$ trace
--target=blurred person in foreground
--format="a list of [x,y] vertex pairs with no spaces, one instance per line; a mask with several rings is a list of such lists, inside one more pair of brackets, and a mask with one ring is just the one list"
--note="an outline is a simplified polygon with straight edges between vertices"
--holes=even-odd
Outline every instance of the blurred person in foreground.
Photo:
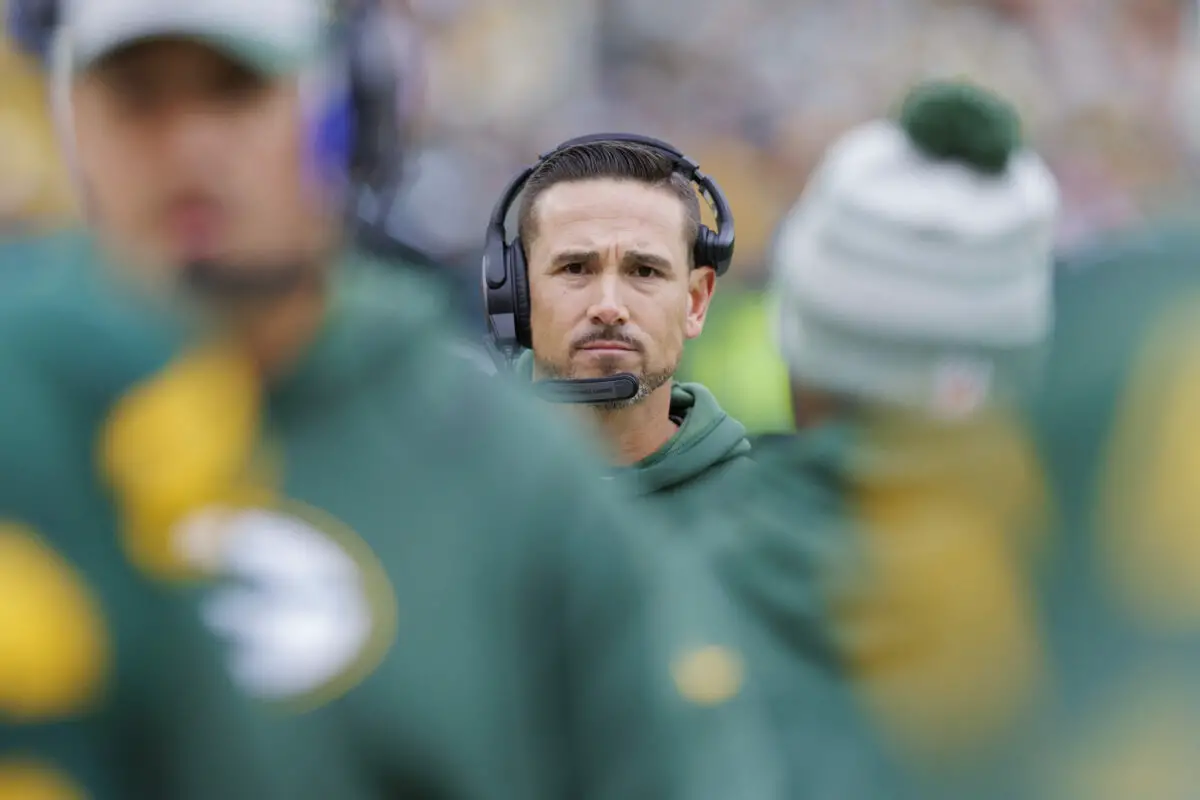
[[194,602],[179,589],[157,583],[131,566],[112,516],[95,512],[104,505],[87,434],[96,422],[110,383],[159,351],[143,338],[146,328],[109,324],[113,306],[94,307],[90,276],[64,267],[90,257],[82,236],[74,233],[6,242],[0,254],[0,372],[4,377],[0,431],[0,732],[0,797],[25,800],[87,797],[96,800],[312,798],[355,795],[322,754],[279,726],[230,679],[224,650],[196,616]]
[[[749,467],[749,446],[743,425],[726,415],[710,392],[699,384],[679,384],[673,378],[687,341],[701,335],[719,270],[725,271],[732,256],[732,217],[720,234],[701,225],[699,198],[685,159],[649,140],[606,140],[602,135],[558,147],[535,166],[524,183],[518,211],[518,240],[508,246],[520,249],[527,281],[524,287],[529,348],[518,363],[518,371],[539,386],[571,386],[631,375],[628,396],[578,404],[585,425],[599,436],[624,482],[679,515],[685,515],[697,496],[721,492],[732,476]],[[726,232],[729,245],[708,246]]]
[[[1003,754],[1020,743],[1039,698],[1043,653],[1029,578],[1044,512],[1042,488],[1021,402],[1034,387],[1051,323],[1051,245],[1057,202],[1055,182],[1037,155],[1019,146],[1019,118],[1003,99],[962,83],[931,83],[914,88],[896,119],[877,120],[850,132],[832,146],[780,232],[772,264],[780,346],[791,372],[797,433],[756,440],[757,481],[744,484],[742,523],[717,561],[726,586],[766,625],[759,661],[772,666],[772,704],[788,751],[802,754],[817,735],[808,698],[813,662],[846,677],[875,728],[889,761],[913,778],[918,797],[1004,796]],[[899,782],[889,790],[864,785],[837,796],[899,796]]]
[[[653,561],[659,653],[675,677],[677,692],[668,708],[673,729],[669,759],[685,798],[779,797],[781,771],[757,687],[750,683],[741,650],[740,622],[705,564],[706,520],[692,512],[699,494],[717,492],[730,476],[749,467],[744,428],[724,414],[703,386],[671,384],[685,339],[699,335],[718,270],[727,268],[733,247],[732,217],[722,196],[717,200],[719,231],[701,228],[695,181],[712,196],[721,190],[690,174],[682,156],[665,144],[631,134],[596,134],[564,143],[512,180],[493,212],[482,267],[489,326],[497,350],[510,355],[513,345],[533,345],[516,363],[518,376],[551,401],[573,405],[619,466],[608,475],[646,505],[630,506],[639,517],[664,521],[660,535],[645,542]],[[506,242],[502,226],[519,197],[518,240]]]
[[[154,349],[134,330],[108,329],[108,335],[98,337],[89,293],[60,267],[85,256],[80,235],[23,239],[0,250],[0,330],[0,374],[5,375],[0,428],[0,688],[0,798],[93,798],[97,800],[156,800],[160,798],[314,798],[348,791],[320,756],[278,726],[229,678],[224,651],[197,617],[191,599],[138,573],[127,560],[112,516],[95,515],[100,487],[81,427],[92,426],[106,388],[94,382],[81,367],[113,358],[111,347],[119,341],[126,354],[113,359],[112,378]],[[296,769],[297,758],[314,768]],[[29,326],[30,315],[46,318]]]
[[[335,10],[313,0],[123,0],[64,5],[54,27],[53,74],[59,113],[97,245],[36,266],[37,278],[13,283],[0,315],[0,365],[5,366],[0,418],[0,509],[52,542],[83,542],[71,559],[125,590],[128,569],[165,586],[196,578],[205,622],[225,641],[230,674],[247,695],[278,707],[280,723],[321,748],[289,759],[300,797],[615,798],[674,798],[660,755],[662,693],[676,691],[670,674],[651,659],[640,526],[620,513],[573,443],[449,348],[441,305],[412,274],[385,272],[346,249],[342,222],[364,117],[355,113],[344,53],[371,24],[369,6]],[[71,746],[101,768],[138,730],[93,728],[89,719]],[[4,751],[53,757],[55,745],[32,728],[17,728],[0,739]],[[169,643],[168,631],[129,621],[148,644]],[[25,675],[32,666],[0,649],[0,663]],[[169,688],[185,700],[193,689],[182,675]],[[130,702],[141,703],[146,686],[129,678]],[[122,663],[141,663],[120,641]],[[150,614],[153,599],[134,604]]]
[[1037,414],[1043,458],[1056,504],[1059,533],[1043,571],[1047,624],[1060,677],[1056,714],[1037,744],[1042,753],[1037,774],[1044,796],[1063,800],[1155,797],[1170,800],[1194,797],[1200,782],[1200,478],[1200,296],[1200,238],[1193,222],[1160,219],[1147,226],[1109,236],[1063,258],[1057,277],[1056,337]]

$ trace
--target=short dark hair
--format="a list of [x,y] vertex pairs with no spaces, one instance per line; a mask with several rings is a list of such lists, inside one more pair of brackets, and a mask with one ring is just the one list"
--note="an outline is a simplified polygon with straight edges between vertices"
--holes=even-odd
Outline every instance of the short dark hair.
[[689,265],[694,265],[692,248],[701,222],[699,197],[691,181],[678,170],[676,160],[667,154],[642,143],[605,140],[581,144],[558,151],[539,164],[526,183],[519,208],[518,233],[526,247],[538,233],[534,212],[538,200],[544,192],[556,184],[606,178],[631,181],[666,189],[676,196],[684,206],[684,240],[688,247]]

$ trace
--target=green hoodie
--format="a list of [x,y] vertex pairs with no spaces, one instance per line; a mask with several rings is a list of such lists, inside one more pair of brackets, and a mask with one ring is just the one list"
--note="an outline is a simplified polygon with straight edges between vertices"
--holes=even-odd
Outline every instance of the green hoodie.
[[749,457],[751,448],[744,426],[724,412],[713,395],[702,385],[695,383],[683,383],[673,385],[671,392],[670,416],[682,422],[674,436],[657,451],[627,469],[639,493],[664,497],[693,498],[697,492],[711,490],[715,484],[741,472],[751,465]]
[[[727,480],[751,467],[750,453],[751,447],[744,426],[724,412],[711,392],[699,383],[677,383],[671,389],[670,416],[680,423],[677,432],[657,451],[631,466],[616,469],[612,475],[621,478],[637,495],[669,498],[681,507],[701,496],[711,500],[714,485],[725,485]],[[517,372],[523,379],[532,380],[533,354],[527,350],[517,361]]]
[[[724,536],[723,525],[709,523],[710,503],[721,503],[710,491],[715,484],[730,485],[753,470],[744,426],[724,413],[710,392],[698,384],[677,384],[672,387],[670,415],[682,421],[677,432],[659,450],[635,465],[607,470],[617,489],[644,500],[645,516],[665,522],[655,528],[666,534],[647,541],[653,554],[654,609],[661,657],[671,659],[678,652],[704,653],[715,675],[728,666],[743,684],[735,697],[715,705],[675,702],[668,710],[673,733],[670,738],[687,744],[674,748],[669,758],[679,779],[680,799],[795,797],[787,783],[788,766],[781,761],[769,720],[769,702],[755,664],[749,663],[745,620],[718,583],[712,571],[711,546]],[[532,380],[532,354],[526,351],[517,362],[517,375],[525,380]],[[677,660],[674,668],[687,669]]]

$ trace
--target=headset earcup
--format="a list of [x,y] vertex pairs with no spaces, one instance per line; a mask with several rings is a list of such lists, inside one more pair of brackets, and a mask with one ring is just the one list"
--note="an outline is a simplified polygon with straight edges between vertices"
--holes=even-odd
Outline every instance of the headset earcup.
[[322,107],[315,115],[310,132],[310,161],[321,186],[334,189],[340,194],[350,180],[358,131],[357,110],[350,87],[338,87],[333,90],[333,94],[322,103]]
[[722,239],[720,233],[701,224],[697,238],[695,254],[696,264],[712,266],[719,277],[727,272],[732,262],[734,251],[734,242],[731,237],[727,240]]
[[401,66],[392,50],[393,44],[388,35],[389,22],[380,2],[371,2],[351,13],[348,35],[348,54],[358,123],[353,160],[356,177],[374,188],[394,188],[387,185],[398,180],[405,136],[401,126],[400,96]]
[[715,268],[718,266],[716,248],[716,235],[708,226],[701,224],[698,229],[693,254],[694,262],[697,267],[707,266]]
[[512,286],[513,296],[514,320],[518,344],[527,349],[532,349],[531,320],[531,305],[526,258],[521,240],[517,238],[507,246],[505,253]]

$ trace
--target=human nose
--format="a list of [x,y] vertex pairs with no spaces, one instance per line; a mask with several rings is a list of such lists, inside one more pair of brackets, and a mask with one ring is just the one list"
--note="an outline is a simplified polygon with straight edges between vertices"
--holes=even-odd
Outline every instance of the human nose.
[[627,323],[629,319],[629,314],[621,296],[620,281],[617,275],[604,275],[597,282],[597,288],[598,294],[588,311],[589,318],[593,324],[609,327],[621,325]]

